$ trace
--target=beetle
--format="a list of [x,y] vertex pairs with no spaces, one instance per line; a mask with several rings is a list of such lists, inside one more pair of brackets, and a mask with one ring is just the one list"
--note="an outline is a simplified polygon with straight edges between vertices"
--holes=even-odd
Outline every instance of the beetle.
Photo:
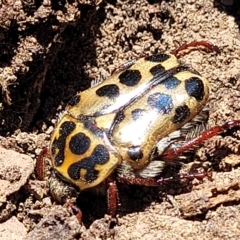
[[[108,213],[115,217],[117,209],[117,192],[116,181],[147,186],[158,186],[169,179],[160,177],[166,162],[176,162],[182,154],[207,139],[239,124],[240,120],[232,120],[222,125],[205,130],[205,123],[208,119],[208,113],[204,108],[209,96],[209,82],[195,70],[179,61],[177,57],[185,50],[199,48],[211,52],[219,52],[218,47],[206,41],[200,41],[183,45],[169,54],[161,53],[136,59],[120,66],[109,78],[78,94],[71,99],[52,133],[49,149],[53,171],[49,180],[50,190],[57,201],[63,202],[76,197],[78,192],[88,189],[92,189],[104,185],[108,185]],[[48,151],[45,148],[38,158],[36,170],[40,179],[44,179],[44,156]],[[204,172],[198,174],[180,176],[180,178],[197,177],[205,176]],[[193,133],[191,139],[187,139],[187,132]],[[195,130],[200,127],[202,132]]]

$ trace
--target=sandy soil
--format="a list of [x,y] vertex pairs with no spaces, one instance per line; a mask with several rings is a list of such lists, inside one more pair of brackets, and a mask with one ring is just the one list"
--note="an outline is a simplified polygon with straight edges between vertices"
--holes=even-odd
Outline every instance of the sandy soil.
[[189,0],[167,1],[141,0],[127,1],[113,0],[51,1],[14,1],[8,0],[0,4],[0,85],[1,89],[0,106],[0,239],[180,239],[240,239],[240,233],[240,128],[236,127],[205,142],[201,148],[197,150],[195,158],[202,163],[208,171],[212,171],[212,181],[208,179],[167,183],[158,188],[151,188],[119,185],[120,206],[117,218],[113,219],[106,215],[106,200],[104,196],[96,196],[90,193],[82,193],[79,199],[79,205],[83,212],[83,223],[79,224],[72,210],[55,203],[47,190],[46,182],[37,180],[34,171],[36,159],[42,147],[48,144],[50,135],[59,116],[73,95],[89,87],[92,80],[106,77],[113,70],[126,61],[145,54],[153,54],[159,52],[169,52],[182,44],[196,40],[207,40],[218,46],[222,50],[220,54],[200,52],[193,52],[183,57],[183,61],[190,65],[208,79],[211,85],[211,91],[208,106],[210,110],[209,126],[222,124],[230,119],[240,119],[240,37],[239,33],[240,5],[237,0]]

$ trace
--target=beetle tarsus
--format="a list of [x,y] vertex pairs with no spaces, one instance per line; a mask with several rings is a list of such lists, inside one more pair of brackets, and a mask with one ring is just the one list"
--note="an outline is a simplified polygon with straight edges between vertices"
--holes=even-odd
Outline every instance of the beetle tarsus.
[[82,221],[82,212],[73,202],[69,200],[70,201],[67,201],[64,205],[64,207],[71,207],[71,208],[73,211],[79,223],[83,222]]
[[215,45],[210,42],[206,41],[194,41],[188,44],[184,44],[179,47],[171,52],[173,55],[177,56],[182,55],[179,53],[185,50],[189,50],[189,52],[192,51],[201,49],[207,52],[213,52],[220,53],[220,49]]

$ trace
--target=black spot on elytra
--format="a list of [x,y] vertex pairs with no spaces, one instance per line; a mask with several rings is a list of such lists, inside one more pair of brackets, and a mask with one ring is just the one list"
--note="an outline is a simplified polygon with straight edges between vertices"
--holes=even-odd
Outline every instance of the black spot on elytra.
[[84,153],[89,149],[91,142],[90,138],[86,135],[85,134],[80,132],[71,137],[71,139],[69,143],[69,149],[70,149],[72,153],[79,155],[83,154]]
[[128,150],[128,154],[131,160],[137,161],[138,160],[142,159],[143,155],[142,151],[141,151],[140,147],[138,147],[132,146],[134,147],[130,147]]
[[169,78],[164,81],[164,84],[167,89],[173,89],[177,87],[181,82],[181,81],[176,78],[172,76],[172,77]]
[[170,58],[171,56],[166,54],[162,54],[160,53],[158,54],[152,55],[145,58],[146,61],[155,62],[163,62]]
[[132,87],[137,85],[141,79],[141,74],[139,70],[133,70],[127,69],[129,70],[126,70],[119,75],[120,83],[121,83],[127,86]]
[[153,67],[149,70],[153,76],[155,76],[163,74],[163,73],[167,71],[165,69],[162,65],[158,64],[160,65],[157,65]]
[[113,99],[117,98],[120,94],[120,91],[118,86],[114,84],[108,84],[110,85],[105,85],[101,87],[97,90],[96,89],[96,94],[101,97],[108,97],[109,99]]
[[173,108],[173,104],[171,96],[166,94],[160,93],[155,93],[149,96],[147,101],[150,106],[154,109],[156,109],[159,113],[166,114],[170,113],[170,112]]
[[175,115],[173,117],[173,123],[178,124],[182,123],[183,122],[188,118],[190,114],[190,110],[188,106],[186,105],[182,105],[184,106],[180,106],[175,109]]
[[185,81],[185,87],[188,94],[193,97],[198,101],[201,101],[203,98],[205,93],[204,92],[204,85],[202,81],[202,80],[197,77],[193,77]]
[[146,110],[142,109],[135,109],[131,112],[132,116],[132,118],[135,122],[136,121],[140,118],[146,114]]
[[70,177],[74,180],[79,180],[80,178],[80,171],[81,169],[85,169],[87,173],[83,177],[86,182],[91,182],[97,179],[98,177],[98,173],[99,171],[95,169],[96,165],[102,165],[108,162],[110,158],[109,152],[108,151],[106,147],[102,145],[97,145],[93,151],[91,156],[80,160],[79,161],[72,164],[68,169],[68,173]]
[[73,106],[77,105],[80,101],[81,99],[81,98],[80,94],[78,94],[73,97],[71,99],[68,103],[68,105]]
[[54,163],[56,166],[60,166],[63,163],[64,159],[64,151],[66,143],[66,139],[69,135],[75,128],[75,123],[71,121],[65,121],[67,122],[63,122],[59,129],[59,137],[57,140],[56,138],[54,139],[51,147],[51,151],[53,154],[53,155],[55,154],[57,149],[58,149],[58,152],[54,159]]

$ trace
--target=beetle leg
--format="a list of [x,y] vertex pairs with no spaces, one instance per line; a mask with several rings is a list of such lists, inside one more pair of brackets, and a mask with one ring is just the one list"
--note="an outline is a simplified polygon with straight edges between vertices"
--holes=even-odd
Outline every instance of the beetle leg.
[[112,181],[108,183],[107,199],[108,203],[108,214],[113,217],[115,217],[117,212],[118,204],[118,193],[117,186],[115,181]]
[[195,172],[197,173],[193,173],[178,175],[173,177],[165,178],[160,178],[156,180],[158,181],[156,181],[159,185],[166,182],[171,181],[179,180],[184,179],[188,179],[193,180],[194,178],[201,179],[202,179],[207,176],[209,180],[212,180],[212,172]]
[[201,179],[208,175],[206,172],[198,172],[200,173],[196,173],[179,175],[173,177],[159,178],[160,179],[152,178],[133,177],[120,176],[118,177],[118,181],[122,183],[136,185],[152,187],[159,186],[165,183],[170,181],[174,181],[184,179],[195,179],[193,178]]
[[173,55],[177,56],[181,55],[180,52],[184,50],[189,50],[189,52],[194,50],[198,50],[200,47],[203,51],[204,50],[207,52],[213,52],[220,53],[220,52],[219,48],[215,45],[209,42],[205,41],[194,41],[188,44],[184,44],[179,47],[171,52]]
[[185,144],[179,148],[175,149],[170,149],[165,152],[161,157],[162,157],[164,161],[172,161],[176,160],[179,156],[180,155],[186,151],[198,145],[202,142],[213,137],[214,136],[219,134],[223,132],[228,129],[232,128],[232,127],[240,125],[240,120],[231,120],[220,126],[215,126],[203,132],[197,137],[189,141]]
[[[117,178],[119,182],[126,184],[136,185],[143,186],[157,186],[162,185],[158,183],[156,179],[152,178],[133,177],[119,176],[117,177],[119,178]],[[166,182],[168,179],[169,178],[166,178]]]
[[49,151],[49,148],[45,146],[46,147],[43,147],[37,159],[36,164],[36,169],[35,167],[37,175],[37,176],[39,180],[44,180],[45,176],[45,158]]
[[71,207],[71,208],[75,214],[76,217],[79,223],[83,222],[82,221],[82,212],[73,202],[69,200],[70,201],[67,201],[64,205],[64,207]]

